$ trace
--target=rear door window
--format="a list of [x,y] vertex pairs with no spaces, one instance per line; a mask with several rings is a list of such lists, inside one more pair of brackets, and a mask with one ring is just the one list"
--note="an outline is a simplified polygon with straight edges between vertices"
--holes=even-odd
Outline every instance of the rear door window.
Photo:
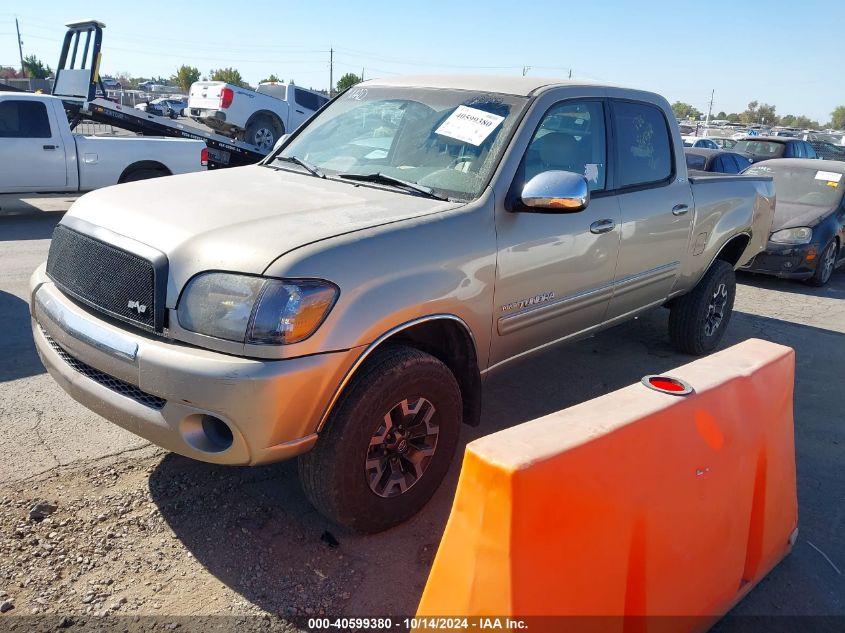
[[25,100],[5,100],[0,102],[0,138],[52,138],[51,130],[45,104],[40,102]]
[[318,110],[321,105],[320,100],[316,94],[300,89],[296,89],[294,95],[296,104],[307,109],[315,111]]
[[663,112],[658,108],[649,104],[631,102],[615,101],[612,104],[612,118],[615,130],[617,161],[616,169],[617,177],[617,188],[655,184],[666,181],[671,177],[673,170],[671,144],[668,126]]

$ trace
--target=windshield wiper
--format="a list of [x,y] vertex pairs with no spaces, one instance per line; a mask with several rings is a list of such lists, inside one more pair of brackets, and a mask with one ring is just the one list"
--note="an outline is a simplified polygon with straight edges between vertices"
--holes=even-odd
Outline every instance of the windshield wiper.
[[424,195],[431,198],[439,200],[447,200],[447,198],[442,197],[434,193],[431,188],[410,181],[406,181],[380,172],[367,174],[344,173],[337,175],[340,178],[357,181],[384,184],[404,188]]
[[322,178],[326,177],[324,173],[319,168],[300,158],[295,156],[277,156],[275,160],[290,162],[299,165],[315,176]]

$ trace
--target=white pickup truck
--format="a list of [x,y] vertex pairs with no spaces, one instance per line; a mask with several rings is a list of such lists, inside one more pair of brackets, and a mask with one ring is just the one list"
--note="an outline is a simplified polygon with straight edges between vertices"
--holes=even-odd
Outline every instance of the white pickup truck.
[[255,91],[220,81],[200,81],[192,84],[189,93],[188,106],[190,117],[221,133],[256,146],[263,153],[268,153],[282,135],[292,132],[328,101],[326,96],[294,85],[275,82],[262,82]]
[[48,95],[0,91],[0,193],[55,192],[84,192],[115,184],[174,174],[206,170],[208,151],[204,142],[196,140],[149,137],[93,137],[72,133],[61,99]]

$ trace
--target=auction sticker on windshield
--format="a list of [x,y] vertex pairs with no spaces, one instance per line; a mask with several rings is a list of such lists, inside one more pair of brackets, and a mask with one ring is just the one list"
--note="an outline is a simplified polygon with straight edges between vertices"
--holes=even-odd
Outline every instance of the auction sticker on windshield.
[[836,186],[840,181],[842,177],[841,173],[832,172],[824,171],[818,171],[815,176],[816,180],[826,181],[830,186]]
[[461,105],[438,127],[435,133],[439,135],[448,137],[477,146],[481,144],[503,121],[504,117]]

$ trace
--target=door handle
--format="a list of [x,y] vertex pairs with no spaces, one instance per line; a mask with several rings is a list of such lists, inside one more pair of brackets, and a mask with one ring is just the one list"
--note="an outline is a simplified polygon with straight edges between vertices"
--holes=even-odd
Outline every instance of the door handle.
[[304,114],[304,111],[300,110],[296,109],[298,110],[295,110],[296,112],[300,114]]
[[44,145],[42,146],[44,150],[54,150],[58,148],[58,146],[56,145]]
[[611,231],[615,228],[615,221],[611,219],[603,219],[592,223],[590,226],[590,232],[594,234],[600,234],[607,233]]
[[686,214],[689,209],[688,205],[684,204],[677,204],[672,209],[672,214],[676,216],[680,216]]

